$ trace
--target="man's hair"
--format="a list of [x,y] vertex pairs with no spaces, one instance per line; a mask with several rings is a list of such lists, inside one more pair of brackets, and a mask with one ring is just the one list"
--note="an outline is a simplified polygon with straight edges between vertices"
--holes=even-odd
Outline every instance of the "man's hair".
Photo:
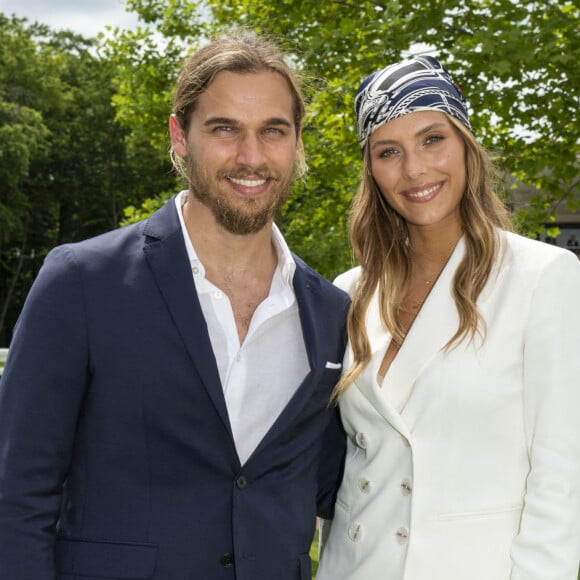
[[[300,82],[297,75],[286,61],[286,56],[273,41],[244,30],[217,37],[191,55],[184,63],[175,88],[172,111],[184,133],[188,133],[191,114],[195,109],[198,100],[212,82],[218,73],[225,71],[243,74],[247,74],[271,71],[280,74],[287,82],[293,100],[293,119],[297,136],[300,131],[305,113],[305,105]],[[172,151],[172,159],[175,169],[186,178],[186,161]],[[305,164],[302,150],[301,149],[296,169],[299,175],[305,172]]]

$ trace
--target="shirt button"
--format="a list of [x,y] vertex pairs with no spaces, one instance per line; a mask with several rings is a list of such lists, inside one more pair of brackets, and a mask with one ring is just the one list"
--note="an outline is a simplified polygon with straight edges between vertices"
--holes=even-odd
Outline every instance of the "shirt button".
[[236,480],[236,486],[240,489],[244,489],[247,485],[248,483],[246,478],[242,475],[240,475]]
[[240,362],[242,357],[241,356],[240,354],[237,354],[235,358],[236,363],[237,362]]
[[360,539],[362,532],[362,527],[360,524],[356,523],[349,527],[348,532],[348,537],[349,537],[351,541],[356,542]]
[[362,432],[358,432],[355,437],[357,445],[362,449],[366,449],[368,445],[368,437]]
[[214,297],[217,299],[221,299],[223,297],[223,293],[219,291],[217,291],[214,293]]
[[224,553],[220,558],[220,564],[224,567],[228,568],[233,566],[234,559],[232,554],[228,553]]
[[360,481],[359,479],[359,486],[360,490],[364,493],[369,493],[371,490],[371,483],[369,480],[365,479],[361,479]]
[[402,481],[401,486],[401,491],[403,495],[407,495],[411,494],[413,488],[411,482],[406,479]]
[[407,542],[408,540],[409,532],[408,528],[407,528],[403,526],[398,529],[395,534],[397,539],[399,543],[403,544]]
[[199,274],[199,268],[196,266],[195,265],[192,269],[193,274],[195,275]]

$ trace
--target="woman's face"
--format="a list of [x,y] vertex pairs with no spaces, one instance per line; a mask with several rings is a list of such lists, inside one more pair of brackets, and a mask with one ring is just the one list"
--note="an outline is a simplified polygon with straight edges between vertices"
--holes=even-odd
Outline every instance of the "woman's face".
[[466,186],[465,144],[461,135],[444,113],[435,111],[418,111],[393,120],[378,128],[369,138],[371,172],[387,203],[406,220],[410,228],[461,227],[459,205]]

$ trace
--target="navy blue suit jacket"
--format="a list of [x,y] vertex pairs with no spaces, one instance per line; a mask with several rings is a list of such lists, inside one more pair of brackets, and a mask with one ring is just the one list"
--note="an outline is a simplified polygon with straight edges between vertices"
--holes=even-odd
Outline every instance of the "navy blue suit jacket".
[[[235,448],[221,385],[204,318],[199,304],[173,199],[146,221],[80,243],[62,246],[51,252],[34,284],[17,325],[0,388],[0,577],[7,580],[140,579],[171,580],[310,580],[309,548],[314,534],[318,478],[323,482],[318,489],[319,508],[327,513],[344,448],[334,409],[327,408],[328,397],[341,372],[325,364],[342,362],[348,297],[298,260],[294,283],[311,371],[248,461],[241,467]],[[330,444],[321,455],[322,440]]]

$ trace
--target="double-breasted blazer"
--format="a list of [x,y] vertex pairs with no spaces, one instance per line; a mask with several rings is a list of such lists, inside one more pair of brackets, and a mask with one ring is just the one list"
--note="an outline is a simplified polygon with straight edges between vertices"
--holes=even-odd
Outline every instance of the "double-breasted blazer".
[[[381,386],[376,376],[391,337],[381,324],[376,295],[367,312],[366,324],[372,352],[370,363],[340,400],[341,415],[348,438],[345,474],[316,580],[577,580],[580,547],[580,263],[571,252],[505,232],[497,232],[503,245],[500,259],[478,301],[485,339],[478,338],[447,351],[443,348],[458,328],[458,315],[451,291],[453,276],[466,248],[462,238],[417,316]],[[336,283],[352,294],[360,273],[359,268],[340,276]],[[351,352],[347,349],[345,368],[350,364]]]
[[49,255],[29,295],[16,328],[0,390],[0,577],[7,580],[101,580],[105,579],[202,580],[310,580],[309,548],[314,534],[316,502],[331,496],[333,480],[317,491],[317,479],[336,472],[331,462],[340,459],[340,434],[319,462],[324,431],[334,415],[326,403],[339,376],[345,346],[344,323],[349,297],[298,260],[293,282],[311,370],[245,465],[239,464],[215,359],[194,283],[173,199],[145,221],[84,242],[58,247]]

